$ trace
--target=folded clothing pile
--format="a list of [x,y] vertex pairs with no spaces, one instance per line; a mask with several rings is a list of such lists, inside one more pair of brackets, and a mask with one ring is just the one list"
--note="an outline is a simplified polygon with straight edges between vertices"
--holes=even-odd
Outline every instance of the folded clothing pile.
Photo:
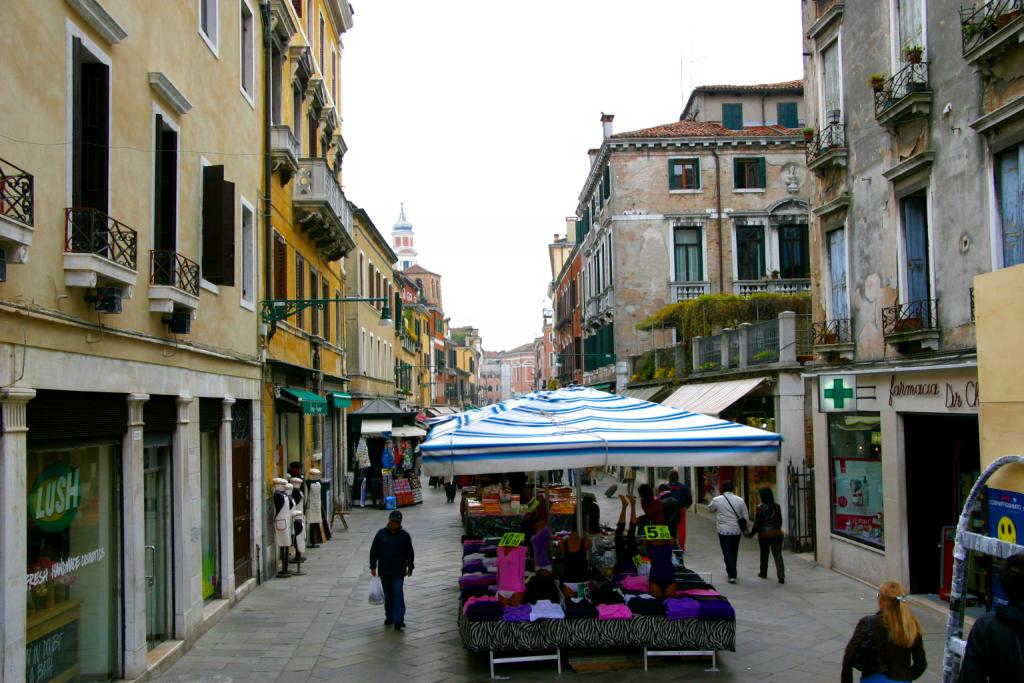
[[555,602],[548,600],[538,600],[531,608],[530,620],[535,621],[539,619],[565,619],[565,613],[561,605]]
[[547,600],[553,602],[560,602],[561,596],[557,583],[553,577],[544,575],[535,575],[526,582],[526,588],[525,601],[532,604],[543,600]]
[[525,604],[516,606],[508,606],[504,607],[502,620],[509,622],[527,622],[531,621],[532,606]]
[[492,573],[471,573],[462,575],[459,579],[459,588],[463,589],[471,587],[488,586],[496,583],[496,575]]
[[708,600],[698,601],[699,611],[698,618],[707,621],[731,621],[735,620],[735,610],[727,600],[722,599],[720,600]]
[[692,598],[669,598],[664,601],[665,615],[668,620],[687,619],[695,619],[699,617],[699,603]]
[[627,603],[628,607],[633,614],[638,614],[652,616],[664,616],[666,612],[665,606],[662,601],[650,595],[627,596]]
[[637,591],[641,593],[646,593],[649,589],[649,581],[648,577],[640,575],[624,576],[618,581],[618,585],[625,591]]
[[495,583],[490,585],[468,586],[460,589],[460,598],[464,601],[472,597],[491,596],[495,595],[496,591],[496,587]]
[[624,619],[631,619],[633,614],[628,606],[624,604],[598,604],[596,608],[599,620]]
[[596,607],[588,600],[584,598],[573,598],[566,601],[564,607],[565,618],[570,620],[577,619],[593,619],[598,618],[598,613]]
[[466,617],[470,622],[493,621],[500,621],[503,617],[503,608],[498,602],[497,597],[484,597],[470,598],[464,606],[463,610]]

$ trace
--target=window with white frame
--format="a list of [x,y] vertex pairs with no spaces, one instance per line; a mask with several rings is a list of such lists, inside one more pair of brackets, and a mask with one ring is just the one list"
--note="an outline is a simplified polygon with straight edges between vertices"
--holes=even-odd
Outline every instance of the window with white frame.
[[252,206],[242,197],[241,202],[241,237],[242,241],[241,276],[241,303],[250,308],[254,306],[255,288],[255,248],[254,211]]
[[764,226],[757,224],[740,224],[735,227],[737,276],[739,280],[759,280],[766,274],[765,241]]
[[216,53],[218,45],[218,39],[219,35],[218,26],[218,12],[219,0],[199,0],[199,29],[200,33],[212,50]]
[[700,189],[700,158],[673,158],[669,160],[669,191],[686,190],[695,191]]
[[827,123],[834,121],[841,122],[843,109],[841,83],[841,66],[839,42],[838,38],[828,44],[820,53],[821,72],[820,77],[821,109],[820,113],[821,121]]
[[703,252],[702,227],[693,225],[680,225],[673,228],[674,256],[674,263],[675,269],[674,278],[675,282],[703,282]]
[[895,5],[896,30],[895,32],[896,42],[894,46],[895,54],[894,64],[898,65],[905,62],[904,49],[914,46],[924,47],[924,0],[893,0]]
[[826,233],[828,256],[830,295],[830,308],[828,312],[830,320],[849,319],[849,312],[847,278],[847,264],[845,238],[845,228],[841,227]]
[[254,77],[254,40],[254,13],[246,0],[240,0],[240,77],[241,89],[251,104],[255,94]]

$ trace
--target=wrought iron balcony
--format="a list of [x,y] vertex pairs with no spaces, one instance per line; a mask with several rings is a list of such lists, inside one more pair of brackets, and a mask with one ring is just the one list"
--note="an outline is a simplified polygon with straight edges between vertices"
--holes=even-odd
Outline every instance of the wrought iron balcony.
[[774,363],[779,360],[779,322],[774,320],[753,324],[748,328],[746,337],[747,343],[747,353],[748,363],[755,365]]
[[[66,237],[64,263],[66,285],[70,287],[96,287],[105,281],[134,287],[136,281],[137,259],[137,234],[135,230],[93,208],[65,208]],[[124,298],[131,298],[130,289]]]
[[810,291],[810,280],[806,278],[794,278],[788,279],[744,280],[734,280],[734,293],[741,295],[748,295],[758,293],[797,294]]
[[319,158],[301,158],[298,173],[292,184],[292,201],[299,223],[329,261],[340,259],[354,246],[351,209],[325,159]]
[[817,131],[812,138],[806,145],[805,153],[807,167],[811,170],[816,170],[831,166],[846,166],[847,152],[845,137],[845,125],[840,122],[831,122]]
[[993,0],[979,7],[960,7],[960,18],[963,54],[970,64],[989,60],[1003,51],[1004,43],[1018,43],[1024,28],[1024,0]]
[[922,347],[937,350],[940,336],[937,317],[937,299],[921,299],[882,308],[883,335],[887,343],[898,346],[912,342],[920,342]]
[[14,245],[6,249],[6,260],[13,263],[24,263],[28,257],[28,249],[32,244],[34,232],[34,180],[31,174],[5,160],[0,159],[0,245]]
[[669,282],[672,301],[676,302],[693,299],[710,292],[710,282]]
[[841,360],[853,360],[855,346],[852,335],[852,321],[848,318],[841,318],[812,323],[812,342],[814,351],[825,356],[834,356]]
[[299,159],[301,155],[301,147],[299,142],[295,137],[290,126],[286,125],[273,125],[271,129],[271,154],[275,172],[279,172],[283,183],[287,183],[299,168]]
[[151,312],[170,313],[179,310],[195,311],[199,306],[199,283],[200,269],[198,264],[172,250],[150,250],[150,287],[148,292]]
[[883,125],[889,126],[913,117],[929,115],[931,106],[931,94],[928,76],[928,63],[923,61],[916,63],[908,63],[874,92],[875,110],[876,119]]

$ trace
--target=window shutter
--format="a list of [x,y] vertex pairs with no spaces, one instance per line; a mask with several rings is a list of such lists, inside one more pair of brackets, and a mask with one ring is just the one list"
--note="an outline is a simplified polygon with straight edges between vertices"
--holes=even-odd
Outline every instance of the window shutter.
[[[323,310],[323,336],[327,341],[331,341],[330,326],[330,304],[326,303],[325,302]],[[325,276],[321,281],[322,295],[324,299],[330,299],[330,291],[329,284]]]
[[766,188],[766,161],[764,157],[761,157],[757,159],[758,165],[758,188]]
[[722,124],[726,129],[735,130],[741,130],[743,127],[743,112],[742,103],[726,103],[722,105]]
[[235,241],[234,220],[234,184],[224,180],[224,166],[207,166],[203,170],[203,239],[202,272],[203,278],[212,283],[227,286],[234,286]]
[[274,285],[273,294],[275,299],[283,300],[288,298],[287,293],[287,246],[283,239],[275,235],[273,261],[274,272],[273,270]]
[[733,158],[734,188],[739,189],[744,189],[745,186],[743,182],[743,169],[739,158]]
[[[311,267],[309,271],[310,279],[310,299],[318,299],[319,279],[316,270]],[[319,335],[319,326],[320,320],[318,311],[315,307],[311,309],[311,333],[315,336]]]
[[297,16],[301,18],[303,15],[302,8],[303,0],[292,0],[292,4]]
[[675,173],[675,164],[680,163],[679,160],[669,158],[668,163],[668,167],[669,189],[672,190],[682,189],[682,185],[681,176]]
[[789,128],[795,128],[798,126],[797,105],[795,102],[781,102],[777,104],[777,115],[778,125]]
[[610,185],[611,181],[610,176],[610,166],[606,165],[604,169],[603,186],[602,198],[606,200],[610,197]]

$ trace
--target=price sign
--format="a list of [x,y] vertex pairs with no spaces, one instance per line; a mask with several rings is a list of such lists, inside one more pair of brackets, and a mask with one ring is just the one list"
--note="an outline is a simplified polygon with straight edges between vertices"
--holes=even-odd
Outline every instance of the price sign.
[[531,513],[538,507],[539,503],[538,499],[534,498],[534,499],[530,501],[526,507],[526,512]]
[[662,525],[652,525],[644,527],[645,536],[647,540],[671,540],[671,535],[668,526]]
[[516,547],[522,544],[525,537],[523,533],[510,532],[503,535],[499,543],[499,547]]
[[638,570],[642,567],[644,563],[642,555],[638,554],[633,556],[632,560],[634,564]]

